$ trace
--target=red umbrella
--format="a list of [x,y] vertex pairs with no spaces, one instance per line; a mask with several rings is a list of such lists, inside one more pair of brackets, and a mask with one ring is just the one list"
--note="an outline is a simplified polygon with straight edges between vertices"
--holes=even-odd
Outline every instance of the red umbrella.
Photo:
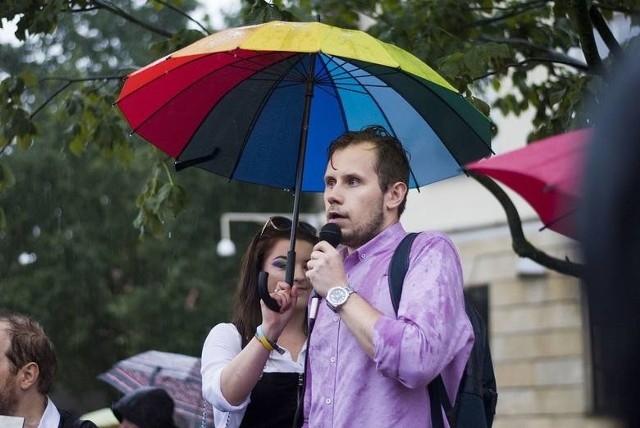
[[465,165],[465,169],[492,177],[511,188],[523,197],[535,210],[546,227],[571,238],[578,239],[574,216],[580,195],[581,172],[586,145],[591,137],[592,129],[583,129],[554,136],[531,143],[523,148]]
[[206,409],[206,402],[202,396],[201,387],[200,358],[179,354],[151,350],[120,361],[107,371],[97,377],[125,394],[129,392],[145,386],[155,386],[165,389],[174,400],[175,404],[175,413],[179,415],[188,423],[188,427],[201,427],[204,414],[206,426],[213,426],[212,411]]

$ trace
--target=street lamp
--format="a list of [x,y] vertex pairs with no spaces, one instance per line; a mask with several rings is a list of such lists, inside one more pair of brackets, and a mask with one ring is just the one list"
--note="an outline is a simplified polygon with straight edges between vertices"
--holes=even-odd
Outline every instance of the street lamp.
[[[220,220],[221,240],[217,243],[216,250],[217,254],[222,257],[226,257],[233,256],[236,252],[236,248],[234,243],[231,239],[230,232],[230,222],[247,222],[256,223],[260,225],[264,224],[268,219],[274,216],[278,216],[291,217],[291,213],[264,213],[232,212],[228,212],[221,215]],[[317,214],[299,214],[299,221],[304,221],[317,228],[324,217],[322,212]]]

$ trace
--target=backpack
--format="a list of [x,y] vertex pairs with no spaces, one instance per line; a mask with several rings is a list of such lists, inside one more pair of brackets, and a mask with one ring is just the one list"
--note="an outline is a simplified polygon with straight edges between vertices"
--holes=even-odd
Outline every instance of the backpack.
[[[432,424],[432,428],[444,428],[441,409],[444,408],[449,425],[453,428],[491,428],[493,421],[497,400],[497,389],[488,341],[486,325],[477,310],[469,302],[465,301],[465,309],[474,330],[475,341],[463,374],[454,405],[450,403],[441,375],[437,376],[428,386],[430,401]],[[403,239],[396,249],[391,260],[388,278],[391,299],[396,315],[398,310],[404,279],[409,266],[411,246],[418,233],[409,233]]]

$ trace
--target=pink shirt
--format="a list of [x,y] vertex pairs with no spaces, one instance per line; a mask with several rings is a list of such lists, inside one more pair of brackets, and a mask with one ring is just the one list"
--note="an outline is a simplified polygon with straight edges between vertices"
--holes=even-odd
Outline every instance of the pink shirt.
[[464,310],[463,279],[458,255],[452,243],[443,233],[422,232],[413,244],[409,269],[404,284],[397,319],[390,298],[387,277],[388,268],[393,251],[406,233],[399,222],[391,226],[351,254],[347,254],[346,248],[341,249],[349,284],[356,292],[384,315],[375,324],[373,333],[374,359],[368,357],[339,317],[322,302],[319,309],[310,341],[305,407],[305,426],[314,428],[387,427],[430,427],[430,412],[426,385],[441,372],[450,400],[454,398],[473,343],[473,330]]

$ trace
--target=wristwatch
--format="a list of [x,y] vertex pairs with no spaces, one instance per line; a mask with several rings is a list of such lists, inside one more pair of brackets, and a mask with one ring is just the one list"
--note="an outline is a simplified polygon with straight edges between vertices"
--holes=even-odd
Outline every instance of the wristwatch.
[[347,300],[351,294],[356,292],[347,284],[345,285],[337,286],[330,289],[329,290],[326,296],[326,301],[327,305],[332,311],[336,312],[340,306],[342,306]]

